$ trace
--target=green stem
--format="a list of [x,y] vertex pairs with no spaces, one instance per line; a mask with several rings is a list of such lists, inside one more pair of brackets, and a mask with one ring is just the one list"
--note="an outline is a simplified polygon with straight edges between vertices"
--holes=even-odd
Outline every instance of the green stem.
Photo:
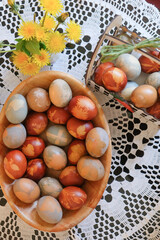
[[46,11],[44,16],[43,19],[42,24],[42,28],[44,25],[45,19],[47,15],[48,12]]
[[9,44],[2,44],[4,43],[0,44],[2,48],[4,46],[15,47],[15,45]]
[[0,53],[11,52],[13,52],[13,50],[9,50],[1,51],[0,49]]
[[58,23],[54,30],[54,33],[56,31],[60,24],[61,23]]
[[16,13],[22,21],[23,23],[24,21],[18,11]]

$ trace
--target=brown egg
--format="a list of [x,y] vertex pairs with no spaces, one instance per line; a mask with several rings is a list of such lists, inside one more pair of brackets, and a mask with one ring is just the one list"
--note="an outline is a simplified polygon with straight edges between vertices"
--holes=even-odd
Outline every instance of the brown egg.
[[84,156],[78,161],[77,165],[77,169],[80,175],[85,179],[91,181],[97,181],[103,178],[105,172],[104,167],[100,160],[94,158],[90,156]]
[[149,108],[146,109],[147,112],[152,115],[158,119],[160,119],[160,97],[157,102]]
[[48,107],[49,109],[51,103],[49,97],[48,93],[45,89],[37,87],[38,88],[34,88],[29,91],[26,98],[27,98],[27,102],[30,108],[35,111],[38,112],[43,112],[47,110],[48,110]]
[[157,100],[157,91],[153,86],[149,85],[141,85],[139,86],[133,91],[131,96],[131,100],[134,104],[136,107],[141,108],[147,108],[152,106]]
[[158,94],[160,97],[160,86],[158,89]]
[[82,207],[86,201],[87,199],[87,194],[81,188],[73,186],[69,186],[65,188],[61,191],[61,192],[59,196],[59,201],[61,205],[65,208],[69,210],[76,210]]
[[68,106],[67,106],[63,108],[57,107],[53,105],[52,105],[47,112],[48,119],[52,122],[56,124],[66,124],[66,123],[71,116],[70,112],[69,114]]
[[80,175],[77,170],[76,166],[69,166],[67,167],[63,170],[62,171],[59,177],[60,182],[65,186],[79,186],[83,184],[84,182],[84,180]]
[[80,140],[76,139],[77,140],[71,141],[73,142],[69,145],[67,154],[69,162],[74,165],[76,165],[78,161],[81,157],[86,155],[87,153],[86,147],[85,145],[85,141]]
[[62,209],[59,203],[54,197],[50,196],[44,196],[40,198],[37,203],[37,207],[36,209],[39,216],[42,219],[46,222],[49,223],[54,224],[58,222],[62,219],[62,215],[63,215]]
[[35,181],[39,181],[45,174],[46,168],[46,166],[43,160],[38,158],[31,160],[28,162],[28,164],[26,172],[26,177],[27,177]]
[[13,191],[17,198],[23,202],[26,203],[31,203],[38,199],[40,195],[40,189],[37,183],[36,183],[30,179],[25,178],[21,178],[17,180],[16,180],[13,185]]
[[41,191],[41,195],[44,196],[51,196],[57,198],[62,190],[63,188],[59,181],[57,179],[49,177],[43,177],[43,179],[42,177],[38,183],[39,186]]
[[82,140],[86,138],[87,133],[93,128],[93,125],[91,121],[86,121],[80,120],[74,117],[73,117],[69,119],[67,123],[67,129],[70,134],[74,137]]
[[30,112],[27,117],[25,121],[25,125],[28,135],[38,135],[44,131],[47,126],[48,122],[48,119],[46,114],[45,113],[35,112]]

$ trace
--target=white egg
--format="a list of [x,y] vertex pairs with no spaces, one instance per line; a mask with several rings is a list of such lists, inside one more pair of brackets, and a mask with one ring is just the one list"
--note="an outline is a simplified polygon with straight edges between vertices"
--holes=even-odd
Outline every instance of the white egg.
[[150,74],[146,80],[146,84],[148,84],[156,88],[157,90],[160,86],[160,72],[155,72],[151,74]]
[[120,94],[126,101],[130,101],[131,95],[135,88],[137,88],[139,86],[136,82],[130,81],[128,81],[125,87],[121,92]]

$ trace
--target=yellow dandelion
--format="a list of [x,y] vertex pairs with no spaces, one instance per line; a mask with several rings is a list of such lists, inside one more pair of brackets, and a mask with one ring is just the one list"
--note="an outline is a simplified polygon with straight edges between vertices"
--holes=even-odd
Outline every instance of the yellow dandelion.
[[37,26],[37,24],[36,23],[31,21],[26,21],[28,22],[24,22],[20,25],[20,29],[19,27],[18,32],[19,36],[21,36],[24,38],[22,39],[28,40],[34,37],[35,37],[35,33]]
[[46,50],[42,49],[40,50],[40,54],[35,54],[31,57],[33,57],[33,62],[35,62],[40,68],[44,66],[49,64],[50,62],[50,56]]
[[17,51],[12,52],[15,53],[11,56],[13,57],[13,62],[16,67],[19,68],[25,64],[29,61],[29,57],[25,52]]
[[39,25],[37,25],[35,32],[35,34],[37,41],[45,41],[46,37],[46,33],[44,28]]
[[73,42],[78,42],[80,40],[82,32],[80,25],[79,25],[73,21],[71,20],[67,25],[66,32],[67,30],[67,36],[69,39],[75,41]]
[[61,12],[63,8],[63,5],[61,1],[59,0],[39,0],[42,7],[44,8],[42,9],[53,15],[54,16],[55,16]]
[[[49,31],[56,27],[57,23],[53,17],[47,15],[44,22],[44,25],[43,25],[46,30]],[[42,23],[43,21],[43,17],[40,22]]]
[[53,33],[48,34],[48,39],[46,41],[46,45],[47,49],[51,52],[49,53],[57,53],[62,52],[65,48],[65,36],[57,31],[55,32],[51,32]]
[[36,63],[30,61],[30,62],[27,63],[20,68],[19,68],[22,73],[22,74],[27,75],[34,75],[39,72],[40,68]]

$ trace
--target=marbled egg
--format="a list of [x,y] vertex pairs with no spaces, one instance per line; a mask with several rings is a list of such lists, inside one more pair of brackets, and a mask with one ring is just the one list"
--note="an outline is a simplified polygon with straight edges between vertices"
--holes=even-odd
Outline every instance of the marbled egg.
[[28,93],[26,97],[27,99],[28,104],[31,109],[37,112],[43,112],[47,110],[48,110],[48,107],[49,109],[51,103],[49,97],[48,93],[45,89],[38,87],[34,88],[32,88]]
[[68,106],[67,106],[63,108],[57,107],[53,105],[52,105],[47,112],[48,119],[52,122],[56,124],[66,124],[66,123],[71,116],[71,115],[68,109]]
[[16,148],[20,147],[24,142],[26,138],[26,130],[24,126],[22,125],[24,124],[19,124],[13,125],[15,124],[11,124],[4,130],[3,135],[3,141],[5,145],[9,148],[15,149]]
[[86,148],[89,154],[93,157],[100,157],[104,154],[108,147],[109,143],[109,137],[107,133],[103,128],[99,127],[94,127],[96,128],[91,129],[87,135],[86,140]]
[[60,193],[63,188],[59,181],[57,179],[49,177],[43,177],[38,183],[38,184],[40,188],[42,197],[43,196],[47,196],[45,195],[51,196],[56,198],[58,197]]
[[43,196],[38,200],[37,207],[36,209],[38,214],[41,219],[48,223],[54,224],[58,222],[62,219],[62,215],[63,215],[62,209],[59,203],[54,197],[50,196]]
[[68,83],[65,81],[61,79],[57,79],[55,80],[50,84],[49,89],[49,96],[51,100],[51,101],[55,106],[59,107],[63,107],[67,106],[72,97],[72,91]]
[[23,202],[26,203],[31,203],[38,199],[40,195],[40,189],[37,183],[36,184],[33,180],[25,178],[21,178],[17,180],[16,180],[13,185],[13,191],[17,198]]
[[120,68],[127,75],[127,79],[129,80],[133,80],[139,76],[141,72],[141,66],[137,58],[130,54],[126,53],[125,54],[121,54],[116,60],[116,67]]
[[155,73],[151,73],[146,80],[146,84],[148,84],[156,88],[157,90],[160,86],[160,72],[153,72]]
[[137,88],[139,86],[136,82],[130,81],[128,81],[125,87],[120,93],[120,94],[126,101],[130,101],[131,95],[135,88]]
[[65,186],[81,186],[84,182],[84,180],[80,175],[77,170],[76,166],[67,166],[67,167],[63,169],[59,177],[60,182]]
[[85,121],[78,119],[74,117],[73,117],[69,119],[67,123],[67,129],[70,134],[74,137],[82,140],[86,138],[87,133],[93,128],[93,125],[91,121]]
[[24,96],[20,94],[14,94],[9,100],[6,107],[5,112],[6,117],[10,123],[16,124],[20,123],[26,118],[28,111],[28,107],[27,102]]
[[65,151],[59,147],[51,145],[50,145],[46,147],[43,152],[43,158],[48,168],[51,168],[55,170],[60,170],[64,168],[67,164],[67,157]]
[[53,125],[55,126],[50,126],[50,127],[46,129],[46,136],[49,143],[59,146],[67,146],[72,141],[72,137],[67,130],[65,126],[61,125]]
[[90,181],[97,181],[103,178],[105,172],[104,167],[100,160],[98,159],[96,159],[90,156],[85,156],[81,158],[80,159],[77,164],[77,169],[79,173],[82,177],[83,178]]
[[67,153],[68,159],[71,164],[76,165],[78,161],[81,157],[86,155],[87,153],[86,147],[85,145],[85,141],[84,141],[77,139],[73,141],[71,141],[73,142],[69,145]]

